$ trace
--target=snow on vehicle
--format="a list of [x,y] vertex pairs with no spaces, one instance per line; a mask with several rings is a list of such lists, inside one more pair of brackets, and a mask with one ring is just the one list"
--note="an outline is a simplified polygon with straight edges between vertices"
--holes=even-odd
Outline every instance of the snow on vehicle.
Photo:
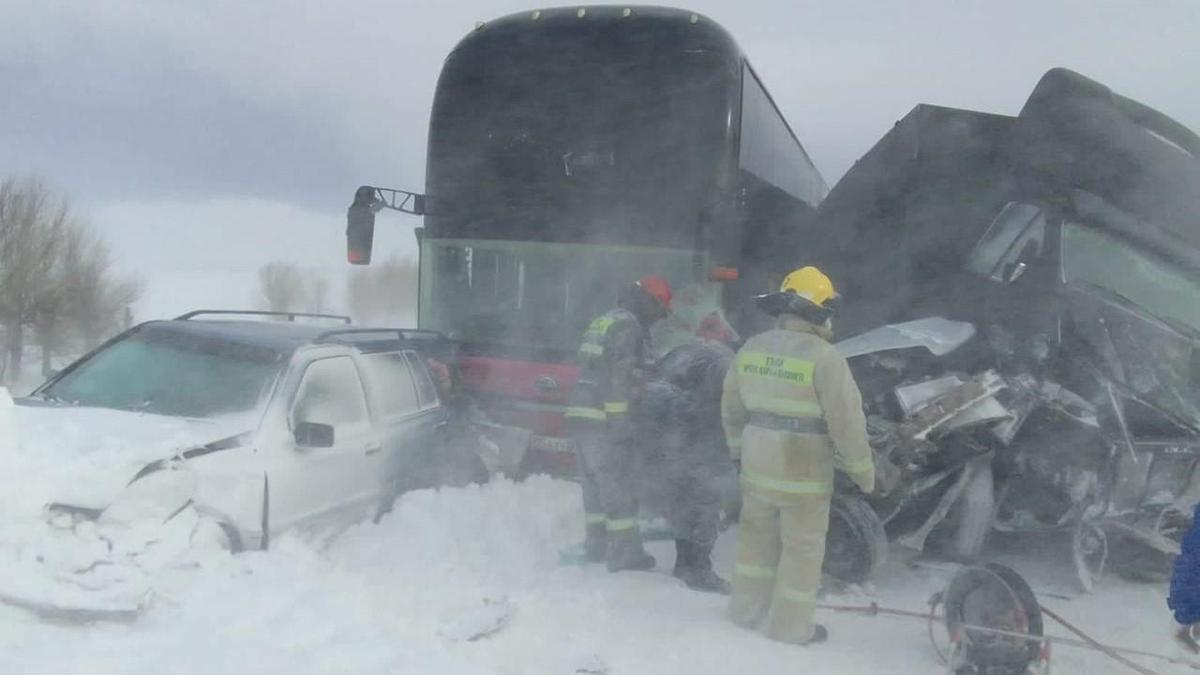
[[325,533],[385,511],[401,490],[435,484],[447,476],[443,468],[462,459],[441,443],[447,415],[427,366],[429,333],[396,329],[335,328],[293,321],[310,315],[286,315],[292,322],[267,321],[259,312],[194,312],[170,321],[155,321],[136,326],[69,366],[11,409],[13,430],[22,440],[15,457],[29,460],[16,479],[37,489],[16,492],[36,524],[9,510],[2,525],[0,599],[47,613],[83,614],[135,613],[149,596],[154,571],[189,561],[209,550],[267,548],[273,536],[293,528]]
[[655,332],[660,354],[692,334],[705,316],[721,312],[742,335],[755,332],[763,318],[747,300],[795,265],[790,232],[809,220],[828,188],[733,38],[711,19],[684,10],[646,7],[599,6],[535,10],[483,23],[456,46],[445,60],[434,97],[429,132],[425,195],[366,186],[359,189],[348,215],[348,259],[357,264],[369,263],[375,212],[386,207],[425,216],[420,230],[419,325],[458,340],[461,383],[488,418],[488,435],[501,449],[509,475],[540,471],[572,476],[574,459],[562,416],[578,370],[570,363],[589,319],[614,305],[621,285],[648,274],[664,276],[678,292],[676,318]]
[[[988,530],[1061,530],[1070,534],[1081,583],[1088,588],[1110,559],[1118,570],[1141,576],[1162,575],[1200,492],[1200,301],[1200,138],[1164,115],[1070,71],[1058,69],[1046,73],[1017,118],[919,105],[854,166],[823,202],[817,215],[814,257],[836,275],[849,298],[838,329],[867,336],[851,341],[855,369],[888,463],[898,469],[893,493],[875,504],[890,533],[920,547],[943,520],[954,529],[949,548],[959,556],[977,556]],[[938,352],[938,342],[957,342],[944,328],[913,334],[911,319],[924,316],[962,323],[963,346]]]

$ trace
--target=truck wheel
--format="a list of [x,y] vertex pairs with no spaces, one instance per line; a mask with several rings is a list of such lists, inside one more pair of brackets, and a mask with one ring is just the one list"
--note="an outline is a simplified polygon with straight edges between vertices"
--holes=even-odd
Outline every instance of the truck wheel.
[[1038,659],[1041,649],[1040,640],[1031,640],[981,631],[975,628],[996,629],[1041,638],[1044,629],[1041,609],[1033,592],[1023,578],[1010,568],[993,563],[963,567],[954,575],[942,596],[947,633],[957,637],[957,655],[950,660],[955,673],[988,673],[992,675],[1019,675],[1029,672],[1030,665]]
[[826,539],[826,552],[822,572],[846,583],[862,583],[872,578],[887,560],[888,542],[882,521],[866,501],[859,496],[835,493],[831,502],[829,527]]

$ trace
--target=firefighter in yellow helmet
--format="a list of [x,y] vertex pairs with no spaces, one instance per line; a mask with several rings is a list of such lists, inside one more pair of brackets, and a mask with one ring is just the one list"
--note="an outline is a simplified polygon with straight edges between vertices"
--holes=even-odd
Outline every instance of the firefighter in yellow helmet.
[[722,420],[731,454],[740,461],[743,502],[729,614],[734,622],[746,627],[759,628],[771,639],[800,644],[823,641],[828,636],[824,627],[813,623],[824,553],[835,467],[844,471],[866,494],[874,491],[874,468],[859,391],[845,360],[832,346],[831,320],[837,298],[832,282],[815,267],[805,267],[788,274],[778,292],[757,297],[758,306],[777,319],[776,328],[748,339],[725,376],[722,403]]

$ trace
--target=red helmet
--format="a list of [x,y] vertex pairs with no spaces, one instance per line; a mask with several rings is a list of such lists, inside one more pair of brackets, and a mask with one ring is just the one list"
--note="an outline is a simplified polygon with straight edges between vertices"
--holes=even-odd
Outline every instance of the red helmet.
[[637,285],[647,293],[658,301],[667,311],[671,311],[672,291],[669,284],[664,278],[654,275],[649,275],[638,280]]

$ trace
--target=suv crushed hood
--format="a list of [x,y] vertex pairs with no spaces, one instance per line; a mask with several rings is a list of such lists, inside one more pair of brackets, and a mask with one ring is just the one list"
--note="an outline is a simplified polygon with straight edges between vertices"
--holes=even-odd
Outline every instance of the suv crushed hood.
[[3,505],[6,512],[39,510],[51,504],[99,510],[107,506],[136,478],[150,471],[156,463],[178,457],[188,457],[239,445],[230,438],[252,427],[252,422],[245,417],[205,420],[182,419],[113,410],[59,406],[27,405],[22,402],[1,411],[0,442],[8,446],[3,453],[10,458],[0,479]]

